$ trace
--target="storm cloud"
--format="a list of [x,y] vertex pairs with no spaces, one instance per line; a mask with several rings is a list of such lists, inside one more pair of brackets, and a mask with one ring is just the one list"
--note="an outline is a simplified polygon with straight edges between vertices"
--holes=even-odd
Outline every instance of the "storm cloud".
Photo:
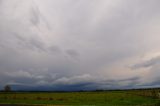
[[159,68],[160,60],[160,35],[160,15],[159,10],[160,12],[159,0],[100,0],[101,1],[93,0],[48,0],[0,0],[0,88],[2,89],[4,85],[9,84],[15,87],[15,89],[36,89],[40,86],[46,90],[55,90],[59,89],[66,90],[80,90],[105,89],[132,88],[160,86],[159,82],[160,78]]

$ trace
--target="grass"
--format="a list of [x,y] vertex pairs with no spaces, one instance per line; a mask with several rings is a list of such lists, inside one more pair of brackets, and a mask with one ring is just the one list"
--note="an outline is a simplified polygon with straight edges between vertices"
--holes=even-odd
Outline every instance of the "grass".
[[44,105],[48,104],[57,105],[74,105],[79,106],[83,105],[88,106],[86,105],[99,106],[133,106],[154,105],[160,103],[160,100],[158,99],[146,96],[138,95],[139,91],[117,91],[107,91],[105,92],[75,92],[61,93],[37,92],[39,93],[33,92],[20,92],[14,93],[16,92],[6,93],[0,93],[0,104],[39,104]]

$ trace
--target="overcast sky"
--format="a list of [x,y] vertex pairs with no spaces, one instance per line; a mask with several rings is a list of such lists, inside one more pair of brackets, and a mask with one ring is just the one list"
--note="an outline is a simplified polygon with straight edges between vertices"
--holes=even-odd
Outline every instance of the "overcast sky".
[[8,84],[19,87],[14,89],[23,89],[29,87],[28,89],[34,88],[42,86],[46,89],[58,90],[60,89],[64,90],[95,89],[109,89],[128,88],[151,87],[160,87],[160,18],[160,0],[0,0],[0,89],[2,89],[4,85]]

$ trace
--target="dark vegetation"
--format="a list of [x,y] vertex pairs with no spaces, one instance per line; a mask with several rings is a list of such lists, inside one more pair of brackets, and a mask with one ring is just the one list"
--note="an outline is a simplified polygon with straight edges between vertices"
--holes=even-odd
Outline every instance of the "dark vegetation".
[[11,86],[7,85],[4,87],[4,92],[11,92]]
[[0,92],[0,104],[30,104],[28,105],[34,104],[47,105],[45,104],[60,105],[87,105],[106,106],[160,106],[160,90],[159,88],[156,88],[152,89],[138,89],[118,90],[101,90],[89,91],[69,92],[62,92],[58,91],[52,92],[28,92],[9,92],[4,90],[3,92]]

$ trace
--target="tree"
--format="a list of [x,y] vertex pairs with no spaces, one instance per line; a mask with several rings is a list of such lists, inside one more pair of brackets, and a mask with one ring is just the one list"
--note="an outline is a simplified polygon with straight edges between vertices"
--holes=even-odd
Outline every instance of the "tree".
[[4,88],[5,93],[6,92],[10,92],[11,91],[11,87],[8,85],[7,84]]

